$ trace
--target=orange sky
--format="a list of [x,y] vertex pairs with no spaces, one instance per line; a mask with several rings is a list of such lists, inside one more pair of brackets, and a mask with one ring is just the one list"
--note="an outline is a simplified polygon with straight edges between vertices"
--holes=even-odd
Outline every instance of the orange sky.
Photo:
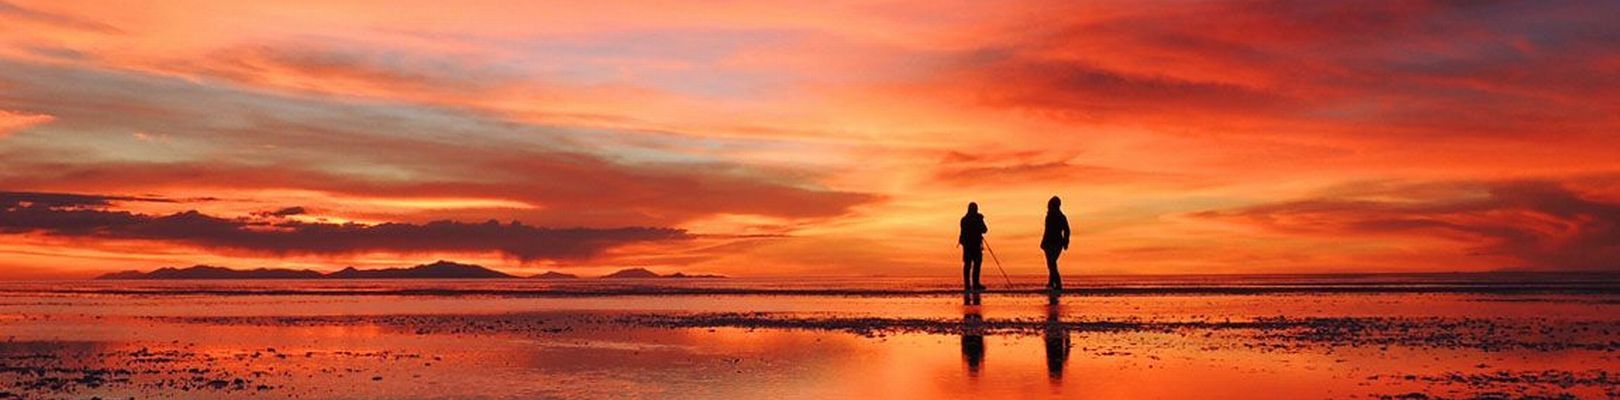
[[991,241],[1010,273],[1043,273],[1037,247],[1046,197],[1060,195],[1078,237],[1063,263],[1067,273],[1253,273],[1478,271],[1506,268],[1620,271],[1620,23],[1620,6],[1590,2],[1261,1],[1117,2],[721,1],[705,2],[283,1],[56,2],[0,2],[0,278],[79,278],[107,271],[205,263],[238,267],[402,266],[444,258],[479,263],[522,275],[555,269],[590,275],[628,266],[737,275],[951,275],[957,272],[956,223],[967,201],[977,201],[988,218]]

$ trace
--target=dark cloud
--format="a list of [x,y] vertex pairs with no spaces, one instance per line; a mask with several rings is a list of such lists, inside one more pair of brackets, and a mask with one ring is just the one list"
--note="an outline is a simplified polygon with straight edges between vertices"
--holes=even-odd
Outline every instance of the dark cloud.
[[308,212],[305,207],[296,206],[294,207],[288,207],[270,211],[266,211],[254,213],[255,216],[270,218],[279,218],[306,214]]
[[1510,182],[1474,182],[1395,185],[1365,185],[1342,189],[1325,197],[1262,205],[1238,209],[1200,212],[1194,216],[1251,224],[1287,233],[1350,238],[1369,235],[1419,236],[1445,238],[1465,243],[1481,254],[1511,257],[1522,264],[1509,266],[1547,269],[1620,270],[1620,202],[1599,200],[1557,182],[1541,181],[1514,181]]
[[111,205],[115,201],[165,202],[176,202],[175,200],[151,197],[116,196],[76,194],[64,193],[14,192],[0,192],[0,205],[17,206],[70,207],[102,207]]
[[841,215],[853,206],[878,200],[877,195],[813,189],[773,181],[766,177],[753,178],[721,165],[670,165],[639,168],[621,167],[590,158],[536,156],[532,158],[490,154],[510,160],[472,159],[459,166],[438,164],[442,170],[465,168],[470,174],[481,170],[485,179],[440,177],[411,180],[376,179],[324,172],[291,165],[245,165],[235,162],[191,163],[84,163],[66,164],[13,162],[0,175],[0,186],[71,190],[78,187],[112,190],[141,190],[172,188],[255,189],[265,187],[293,187],[361,197],[424,198],[491,198],[517,201],[546,206],[540,209],[450,210],[426,211],[424,215],[390,217],[433,217],[482,220],[490,218],[526,220],[535,223],[602,226],[651,224],[672,225],[711,215],[729,213],[791,218],[822,218]]
[[493,221],[482,223],[439,221],[424,223],[343,224],[216,217],[193,211],[164,215],[151,215],[112,210],[106,207],[109,197],[80,195],[29,193],[0,193],[0,233],[33,234],[70,238],[158,241],[218,250],[277,255],[298,254],[348,254],[371,251],[404,253],[496,251],[523,260],[570,260],[587,259],[613,247],[634,243],[686,239],[689,235],[678,229],[643,227],[604,229],[571,228],[559,229]]

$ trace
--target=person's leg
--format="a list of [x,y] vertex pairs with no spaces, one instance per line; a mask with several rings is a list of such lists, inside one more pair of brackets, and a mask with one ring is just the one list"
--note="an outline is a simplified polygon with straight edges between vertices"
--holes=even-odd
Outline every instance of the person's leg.
[[1057,261],[1060,252],[1056,251],[1048,250],[1045,251],[1047,270],[1048,268],[1049,277],[1047,287],[1054,289],[1062,289],[1061,277],[1058,270]]
[[972,275],[972,258],[968,248],[964,248],[963,257],[963,269],[962,273],[964,286],[965,291],[970,291],[973,289],[971,277]]
[[983,260],[982,253],[973,260],[972,277],[972,286],[975,290],[979,290],[984,287],[981,283],[980,277],[981,275]]

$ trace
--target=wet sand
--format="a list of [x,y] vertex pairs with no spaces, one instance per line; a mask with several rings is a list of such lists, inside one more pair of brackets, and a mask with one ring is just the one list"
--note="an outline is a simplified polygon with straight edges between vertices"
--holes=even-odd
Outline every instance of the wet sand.
[[[1020,291],[986,294],[977,300],[927,287],[855,288],[869,293],[691,293],[715,287],[667,287],[582,295],[602,287],[575,287],[569,295],[500,295],[479,287],[403,295],[419,285],[382,282],[335,288],[283,282],[270,293],[223,295],[196,292],[235,290],[233,284],[192,283],[164,288],[91,285],[0,286],[0,398],[713,398],[717,397],[862,398],[1604,398],[1620,396],[1620,298],[1601,285],[1574,290],[1432,291],[1393,290],[1261,291],[1186,290],[1131,293],[1077,290],[1057,299]],[[547,288],[512,282],[494,290],[548,293]]]

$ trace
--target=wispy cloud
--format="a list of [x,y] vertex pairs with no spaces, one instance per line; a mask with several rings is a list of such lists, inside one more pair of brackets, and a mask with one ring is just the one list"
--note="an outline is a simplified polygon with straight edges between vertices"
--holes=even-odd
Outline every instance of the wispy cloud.
[[0,137],[4,137],[11,134],[36,126],[50,122],[56,118],[49,115],[12,112],[0,109]]
[[62,28],[112,34],[121,32],[119,29],[110,25],[90,19],[78,17],[72,15],[41,10],[22,6],[8,2],[0,1],[0,18],[13,18],[25,21],[40,23]]

